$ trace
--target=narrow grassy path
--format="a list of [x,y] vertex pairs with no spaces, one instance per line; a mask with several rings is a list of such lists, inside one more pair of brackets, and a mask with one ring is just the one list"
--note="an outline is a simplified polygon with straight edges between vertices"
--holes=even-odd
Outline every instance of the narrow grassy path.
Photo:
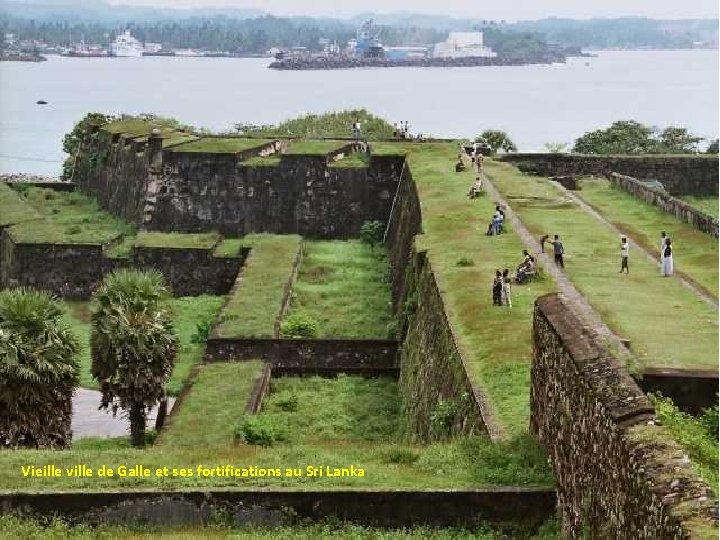
[[701,288],[704,295],[712,297],[717,305],[718,293],[718,241],[710,235],[700,232],[688,224],[680,221],[674,216],[666,213],[654,206],[612,186],[606,179],[596,178],[583,180],[581,190],[569,194],[580,198],[639,247],[645,250],[659,263],[659,245],[660,233],[664,230],[673,241],[674,261],[676,277],[684,277]]
[[318,337],[325,338],[331,337],[379,339],[394,337],[393,319],[391,305],[388,264],[383,246],[378,246],[373,252],[369,246],[357,240],[345,241],[306,241],[303,247],[303,258],[293,290],[292,301],[286,320],[291,317],[316,322],[318,329]]
[[706,304],[676,280],[660,277],[658,268],[644,257],[631,252],[630,275],[619,275],[619,238],[615,232],[585,212],[550,181],[524,175],[512,166],[493,162],[487,164],[486,171],[533,235],[538,238],[544,234],[560,234],[566,250],[566,273],[610,328],[619,336],[631,339],[633,351],[644,367],[662,368],[717,369],[718,345],[717,311]]

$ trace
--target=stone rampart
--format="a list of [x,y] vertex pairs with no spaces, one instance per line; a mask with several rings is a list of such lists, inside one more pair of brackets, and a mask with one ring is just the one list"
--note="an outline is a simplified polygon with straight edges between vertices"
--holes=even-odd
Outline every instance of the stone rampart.
[[269,363],[278,368],[291,368],[305,370],[329,369],[333,370],[382,369],[395,367],[398,347],[398,342],[394,340],[334,339],[255,339],[251,338],[239,339],[211,338],[207,340],[204,358],[204,362],[215,362],[261,360]]
[[531,430],[546,448],[556,476],[558,500],[564,534],[571,538],[677,538],[717,536],[717,505],[708,486],[699,478],[682,450],[664,429],[656,424],[653,407],[619,361],[603,347],[597,339],[584,330],[581,320],[572,312],[570,303],[557,293],[540,297],[536,302],[533,325],[533,358],[531,392]]
[[402,411],[412,438],[424,442],[443,439],[451,436],[489,434],[496,437],[500,433],[491,420],[480,394],[470,381],[466,364],[450,324],[437,280],[425,251],[413,254],[407,273],[404,298],[398,307],[404,330],[404,336],[400,356],[400,368],[399,391],[402,401]]
[[352,142],[327,155],[283,155],[276,165],[250,165],[245,163],[248,158],[276,152],[281,145],[279,141],[261,144],[252,149],[236,153],[182,152],[182,146],[162,149],[162,139],[112,134],[93,128],[83,140],[72,178],[82,190],[95,196],[103,208],[149,230],[181,232],[199,232],[217,230],[231,237],[253,233],[298,234],[313,238],[356,238],[363,223],[370,220],[386,222],[404,161],[402,156],[372,156],[368,167],[329,167],[335,153],[343,154],[357,147]]
[[30,287],[49,291],[63,298],[83,300],[90,297],[105,275],[118,268],[153,268],[161,272],[175,296],[198,296],[203,294],[224,295],[229,292],[244,262],[245,252],[236,257],[214,257],[212,250],[153,248],[135,247],[129,258],[111,258],[106,256],[103,245],[97,244],[29,244],[15,243],[7,229],[0,231],[0,287]]
[[666,213],[673,215],[679,220],[688,223],[700,231],[712,235],[717,239],[719,231],[717,219],[696,209],[687,203],[668,194],[658,189],[644,185],[635,178],[612,172],[608,177],[612,184],[640,199],[645,201],[657,207]]
[[555,503],[554,490],[545,488],[498,487],[485,489],[427,491],[417,490],[277,490],[191,490],[158,492],[136,491],[53,493],[41,494],[0,494],[0,507],[4,512],[17,511],[27,515],[58,515],[71,521],[125,525],[130,521],[156,527],[202,525],[225,517],[224,525],[231,526],[255,525],[268,527],[293,524],[294,519],[319,521],[333,518],[362,525],[395,528],[418,526],[474,528],[488,524],[511,533],[520,529],[535,530],[553,514]]
[[643,180],[656,180],[662,183],[666,190],[673,195],[718,195],[718,158],[713,156],[677,155],[615,155],[545,154],[518,153],[499,156],[500,160],[514,164],[523,172],[544,176],[606,176],[613,172]]

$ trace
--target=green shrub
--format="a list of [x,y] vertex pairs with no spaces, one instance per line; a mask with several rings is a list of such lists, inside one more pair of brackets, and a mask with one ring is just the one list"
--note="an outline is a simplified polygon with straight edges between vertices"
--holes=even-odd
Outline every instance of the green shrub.
[[713,440],[717,440],[719,436],[718,417],[718,404],[713,407],[705,409],[699,419],[701,424]]
[[319,331],[319,326],[316,320],[308,316],[300,314],[292,314],[282,324],[282,336],[286,338],[298,339],[299,338],[317,338]]
[[418,461],[419,457],[418,453],[405,448],[391,448],[391,449],[384,451],[381,455],[382,462],[388,464],[412,464]]
[[457,261],[456,265],[460,267],[471,267],[475,266],[474,260],[470,258],[466,257],[462,257]]
[[382,242],[384,234],[385,227],[383,223],[379,221],[365,221],[361,227],[360,233],[360,237],[363,242],[369,245],[372,251],[374,251],[374,247],[378,244]]
[[282,426],[276,424],[270,417],[252,416],[248,416],[236,431],[236,437],[247,444],[262,446],[271,446],[277,442],[287,441],[289,437],[286,429]]
[[430,420],[433,428],[436,432],[441,433],[448,434],[453,424],[458,408],[457,403],[451,399],[441,399],[436,404],[431,414]]
[[299,399],[296,393],[288,392],[281,392],[275,397],[274,404],[276,406],[281,410],[287,412],[293,412],[297,411],[299,403]]
[[78,234],[82,232],[82,228],[78,225],[74,225],[70,227],[69,227],[65,230],[65,234],[70,235],[74,235]]
[[196,332],[190,338],[191,343],[196,344],[204,344],[208,340],[212,326],[212,321],[206,320],[196,324]]

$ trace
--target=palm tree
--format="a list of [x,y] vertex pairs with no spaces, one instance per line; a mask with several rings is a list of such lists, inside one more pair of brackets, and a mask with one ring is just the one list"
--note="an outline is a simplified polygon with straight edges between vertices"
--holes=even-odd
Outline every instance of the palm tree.
[[23,289],[0,291],[0,447],[30,446],[39,448],[68,446],[71,440],[72,395],[79,382],[79,369],[76,357],[79,351],[79,344],[75,336],[61,322],[62,308],[60,302],[48,293]]
[[101,408],[112,408],[115,413],[118,407],[128,412],[132,446],[144,447],[147,410],[165,398],[165,385],[173,370],[177,351],[177,344],[169,310],[163,305],[169,296],[162,275],[155,271],[118,270],[107,276],[95,295],[92,311],[91,351],[92,355],[92,374],[100,384],[102,395]]

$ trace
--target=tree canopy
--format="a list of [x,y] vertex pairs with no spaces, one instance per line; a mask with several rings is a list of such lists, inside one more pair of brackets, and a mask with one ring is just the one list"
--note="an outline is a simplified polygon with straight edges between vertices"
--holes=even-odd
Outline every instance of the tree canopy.
[[698,145],[704,139],[691,135],[686,128],[671,126],[661,129],[648,126],[632,120],[615,121],[609,128],[587,132],[576,140],[572,152],[588,154],[655,154],[692,153],[698,151]]

